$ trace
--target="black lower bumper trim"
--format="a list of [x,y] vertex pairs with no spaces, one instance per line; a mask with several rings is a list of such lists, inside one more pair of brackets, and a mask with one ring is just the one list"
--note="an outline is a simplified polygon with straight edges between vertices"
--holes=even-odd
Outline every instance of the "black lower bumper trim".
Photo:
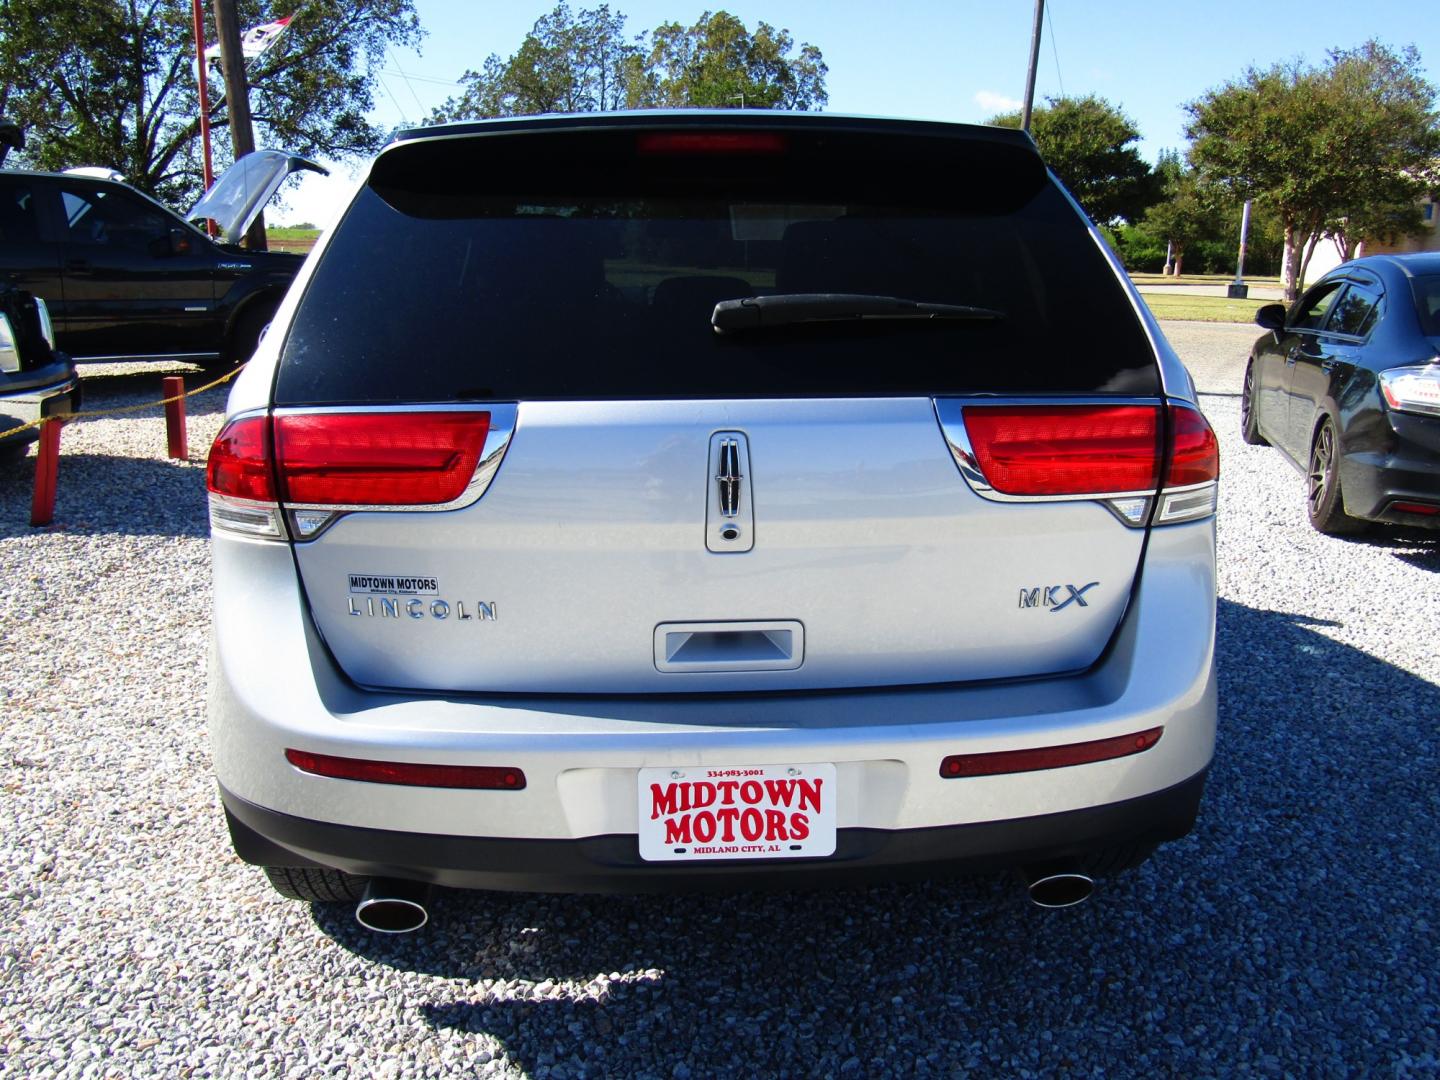
[[1048,860],[1106,855],[1130,848],[1141,858],[1161,842],[1182,838],[1193,826],[1207,773],[1203,771],[1187,781],[1157,793],[1114,804],[1030,818],[911,830],[839,829],[835,855],[820,859],[733,861],[677,865],[642,861],[634,834],[613,834],[573,840],[517,839],[423,834],[364,828],[308,820],[263,808],[220,789],[236,851],[246,862],[273,866],[323,866],[365,876],[399,877],[455,887],[536,892],[658,892],[700,889],[798,888],[875,880],[934,877],[957,872],[985,872]]

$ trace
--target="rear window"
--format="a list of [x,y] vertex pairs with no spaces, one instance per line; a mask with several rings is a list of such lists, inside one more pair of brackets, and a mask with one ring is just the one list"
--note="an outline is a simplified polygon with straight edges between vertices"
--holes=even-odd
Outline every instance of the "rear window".
[[1427,336],[1440,337],[1440,275],[1426,275],[1413,278],[1411,284],[1423,330]]
[[[333,236],[304,296],[286,342],[275,395],[279,405],[410,401],[928,395],[979,392],[1157,394],[1155,358],[1126,296],[1065,197],[1035,165],[997,153],[989,173],[937,157],[927,174],[916,173],[914,151],[877,170],[873,140],[847,171],[830,139],[826,159],[800,153],[721,167],[703,158],[656,163],[627,159],[621,167],[572,144],[565,168],[498,168],[495,162],[447,160],[432,150],[408,171],[381,161]],[[716,303],[739,298],[818,293],[862,294],[986,309],[999,316],[958,321],[834,321],[720,335],[710,325]]]

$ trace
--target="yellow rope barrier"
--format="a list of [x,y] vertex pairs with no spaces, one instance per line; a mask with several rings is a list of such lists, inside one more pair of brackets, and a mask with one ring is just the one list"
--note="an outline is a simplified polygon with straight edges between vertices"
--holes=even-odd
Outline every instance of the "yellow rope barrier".
[[120,415],[158,407],[198,394],[222,384],[236,377],[246,365],[242,363],[222,377],[197,388],[158,401],[109,409],[87,410],[43,418],[0,432],[0,441],[32,428],[38,428],[51,421],[68,421],[85,418]]

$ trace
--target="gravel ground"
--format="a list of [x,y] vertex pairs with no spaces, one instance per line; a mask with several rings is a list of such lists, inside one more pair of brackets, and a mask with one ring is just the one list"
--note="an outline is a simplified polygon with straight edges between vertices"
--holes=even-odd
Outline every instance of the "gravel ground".
[[[191,408],[192,463],[167,462],[159,418],[89,420],[66,429],[55,527],[27,528],[31,463],[0,471],[0,695],[0,1072],[19,1076],[804,1075],[1434,1075],[1440,1072],[1440,966],[1434,898],[1438,872],[1436,719],[1440,719],[1440,543],[1424,535],[1344,542],[1313,534],[1303,520],[1299,476],[1272,451],[1239,443],[1234,397],[1204,399],[1223,441],[1220,635],[1221,737],[1198,829],[1134,873],[1104,883],[1087,906],[1055,913],[1032,908],[1012,881],[1000,877],[807,895],[665,898],[440,895],[431,928],[410,938],[382,939],[359,930],[348,914],[283,901],[229,853],[210,772],[202,706],[208,578],[201,457],[218,424],[219,390]],[[1230,393],[1239,382],[1232,333],[1179,328],[1175,342]],[[89,406],[159,397],[156,376],[88,373]]]

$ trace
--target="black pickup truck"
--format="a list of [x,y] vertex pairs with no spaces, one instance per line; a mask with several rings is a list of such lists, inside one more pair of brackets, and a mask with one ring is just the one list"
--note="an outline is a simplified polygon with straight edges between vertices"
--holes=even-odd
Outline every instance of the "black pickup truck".
[[[85,170],[57,174],[0,169],[0,281],[45,299],[53,318],[58,347],[78,361],[174,359],[210,366],[246,360],[300,266],[302,255],[243,250],[238,242],[281,182],[296,170],[326,171],[319,165],[279,151],[260,151],[242,157],[191,210],[188,221],[129,185]],[[220,230],[216,240],[189,222],[213,219]]]

